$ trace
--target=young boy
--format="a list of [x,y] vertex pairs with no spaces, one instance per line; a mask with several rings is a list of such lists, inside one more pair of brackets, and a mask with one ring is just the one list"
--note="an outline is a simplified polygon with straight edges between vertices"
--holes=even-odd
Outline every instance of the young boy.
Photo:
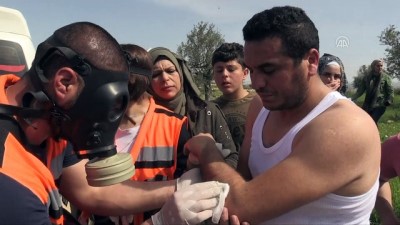
[[250,102],[254,96],[256,92],[250,92],[243,87],[243,82],[247,77],[250,71],[244,66],[243,45],[236,43],[224,43],[214,51],[212,59],[213,75],[216,85],[223,94],[223,95],[214,100],[213,101],[219,105],[225,115],[232,137],[239,152],[244,136],[246,117]]

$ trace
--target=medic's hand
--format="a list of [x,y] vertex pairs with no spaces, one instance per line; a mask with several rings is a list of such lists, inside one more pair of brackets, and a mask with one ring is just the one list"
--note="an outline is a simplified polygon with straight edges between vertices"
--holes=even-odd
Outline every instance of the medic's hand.
[[191,225],[198,224],[212,217],[212,220],[218,222],[221,216],[226,197],[229,191],[229,185],[227,184],[221,183],[214,181],[200,183],[194,184],[176,192],[174,194],[164,205],[159,212],[151,217],[152,223],[155,225],[177,225],[181,224],[186,225],[190,224]]
[[218,152],[215,141],[211,135],[207,133],[201,133],[189,139],[186,143],[184,148],[185,150],[189,155],[188,159],[188,163],[198,166],[200,163],[202,154],[207,154],[206,151],[213,151],[213,149]]

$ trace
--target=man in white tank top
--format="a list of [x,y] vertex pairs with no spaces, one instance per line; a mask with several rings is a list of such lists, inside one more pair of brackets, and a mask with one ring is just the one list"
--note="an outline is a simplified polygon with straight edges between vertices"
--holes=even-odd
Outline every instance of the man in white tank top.
[[244,48],[245,62],[250,70],[252,85],[258,94],[251,103],[246,124],[246,132],[239,159],[238,172],[223,162],[223,157],[216,151],[213,138],[208,134],[201,134],[189,140],[186,145],[191,163],[201,167],[203,178],[230,183],[230,192],[225,204],[231,215],[235,215],[239,221],[254,224],[369,224],[369,217],[374,205],[378,188],[378,180],[380,169],[380,139],[378,130],[373,120],[359,107],[324,85],[317,72],[319,57],[319,43],[318,32],[313,23],[303,10],[295,7],[286,6],[273,8],[256,14],[247,23],[243,29],[245,43]]

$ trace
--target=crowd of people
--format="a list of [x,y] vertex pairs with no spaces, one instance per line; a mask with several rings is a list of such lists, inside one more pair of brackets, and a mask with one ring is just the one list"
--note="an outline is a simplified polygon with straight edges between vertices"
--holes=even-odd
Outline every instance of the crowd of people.
[[[369,74],[364,77],[354,97],[347,97],[348,84],[343,62],[337,56],[327,53],[320,55],[318,30],[303,8],[284,6],[263,10],[249,19],[243,28],[244,45],[236,43],[224,43],[213,51],[211,66],[213,78],[222,95],[212,101],[202,99],[191,70],[183,57],[165,47],[155,47],[148,51],[134,43],[120,44],[106,30],[91,22],[76,22],[60,28],[39,45],[31,69],[21,77],[10,74],[0,76],[1,93],[0,104],[0,133],[3,144],[0,151],[0,224],[155,224],[338,224],[368,224],[374,207],[384,224],[400,224],[392,205],[389,180],[400,175],[398,164],[400,136],[396,135],[381,143],[377,124],[387,107],[393,103],[393,89],[390,77],[383,70],[383,60],[373,60]],[[131,160],[134,174],[118,182],[110,182],[124,175],[122,160]],[[96,186],[89,181],[89,167],[100,161],[102,166],[90,171],[96,175]],[[244,88],[243,82],[250,75],[252,90]],[[354,101],[365,93],[365,99],[361,108]],[[67,211],[63,205],[63,199],[70,204],[73,210]],[[112,173],[107,167],[115,167]]]

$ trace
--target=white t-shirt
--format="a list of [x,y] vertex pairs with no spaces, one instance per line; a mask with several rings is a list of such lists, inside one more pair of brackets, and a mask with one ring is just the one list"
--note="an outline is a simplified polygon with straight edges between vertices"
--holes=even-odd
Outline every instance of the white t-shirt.
[[135,141],[140,128],[140,125],[131,128],[122,130],[123,129],[118,128],[118,129],[115,136],[117,149],[117,152],[122,153],[129,153],[131,150],[132,146]]

